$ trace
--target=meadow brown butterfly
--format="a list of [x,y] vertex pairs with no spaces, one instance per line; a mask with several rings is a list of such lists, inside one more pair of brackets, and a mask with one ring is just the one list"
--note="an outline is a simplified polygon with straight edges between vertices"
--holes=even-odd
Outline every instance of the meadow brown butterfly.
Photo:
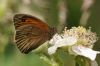
[[50,27],[45,23],[39,19],[30,15],[24,14],[16,14],[13,19],[14,20],[14,24],[16,32],[15,38],[17,46],[20,50],[21,52],[26,54],[33,50],[34,49],[35,49],[48,40],[50,40],[56,32],[56,28],[52,28]]

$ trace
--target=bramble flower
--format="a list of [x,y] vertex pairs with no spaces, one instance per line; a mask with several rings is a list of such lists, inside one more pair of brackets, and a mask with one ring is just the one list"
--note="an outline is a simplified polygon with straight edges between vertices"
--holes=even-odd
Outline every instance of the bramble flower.
[[65,37],[63,36],[59,36],[61,35],[56,34],[50,41],[49,43],[54,46],[51,46],[53,47],[48,48],[48,53],[51,54],[55,53],[58,47],[69,46],[70,46],[76,43],[77,41],[75,37],[71,37],[71,36],[63,38]]
[[64,31],[62,34],[57,34],[51,39],[49,43],[50,43],[51,46],[48,48],[48,52],[50,55],[55,53],[58,47],[59,49],[59,47],[62,48],[66,46],[68,49],[69,53],[76,55],[81,55],[90,59],[91,60],[95,60],[96,55],[99,53],[100,53],[99,51],[95,51],[91,49],[93,48],[95,42],[96,42],[98,38],[97,38],[96,34],[92,32],[90,28],[88,29],[84,29],[86,28],[80,26],[78,27],[73,27],[70,29],[68,31],[66,27]]

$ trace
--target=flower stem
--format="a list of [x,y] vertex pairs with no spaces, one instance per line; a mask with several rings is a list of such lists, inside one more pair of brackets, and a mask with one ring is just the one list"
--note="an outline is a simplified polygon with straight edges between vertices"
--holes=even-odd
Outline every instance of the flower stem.
[[76,56],[75,60],[76,62],[75,66],[91,66],[90,62],[92,62],[90,60],[82,56]]

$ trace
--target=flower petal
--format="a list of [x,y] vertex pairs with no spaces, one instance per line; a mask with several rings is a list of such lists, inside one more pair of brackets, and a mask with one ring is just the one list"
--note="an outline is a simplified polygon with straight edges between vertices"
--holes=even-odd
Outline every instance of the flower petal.
[[48,42],[52,45],[54,45],[56,41],[60,40],[61,39],[62,39],[60,35],[56,34],[55,34],[51,40]]
[[60,47],[65,46],[69,46],[74,45],[77,41],[78,40],[74,37],[67,37],[62,39],[61,39],[55,43],[55,46]]
[[86,57],[92,60],[92,61],[95,60],[97,54],[100,53],[100,52],[92,50],[92,49],[86,47],[80,46],[74,46],[73,45],[72,50],[79,55],[85,56]]
[[48,48],[48,52],[50,55],[55,53],[57,49],[57,47],[55,46],[51,46],[53,47]]

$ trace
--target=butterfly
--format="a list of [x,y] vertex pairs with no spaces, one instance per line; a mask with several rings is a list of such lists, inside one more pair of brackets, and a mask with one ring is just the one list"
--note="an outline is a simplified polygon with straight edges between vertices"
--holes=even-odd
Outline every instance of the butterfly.
[[16,14],[16,16],[15,14],[13,18],[15,30],[16,31],[15,38],[16,44],[18,48],[21,52],[26,54],[35,49],[41,45],[48,40],[50,40],[56,32],[56,28],[48,26],[46,23],[39,19],[33,16],[25,14]]

